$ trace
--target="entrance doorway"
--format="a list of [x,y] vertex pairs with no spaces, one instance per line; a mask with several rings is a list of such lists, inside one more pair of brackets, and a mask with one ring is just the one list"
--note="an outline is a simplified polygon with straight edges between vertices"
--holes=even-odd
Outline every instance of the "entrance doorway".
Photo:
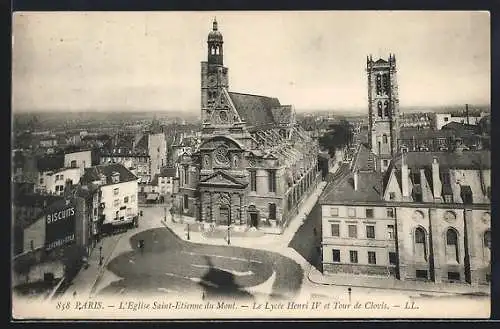
[[250,221],[251,227],[258,227],[258,218],[257,213],[250,213]]
[[223,207],[220,207],[219,218],[219,224],[222,225],[229,225],[230,221],[230,216],[229,207],[225,206],[221,206]]

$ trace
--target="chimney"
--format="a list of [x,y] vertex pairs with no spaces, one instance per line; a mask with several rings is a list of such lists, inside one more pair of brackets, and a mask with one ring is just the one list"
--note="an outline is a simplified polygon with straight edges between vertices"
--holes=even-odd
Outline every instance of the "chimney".
[[433,157],[432,168],[432,175],[433,191],[433,195],[435,199],[439,199],[441,196],[442,186],[442,182],[440,181],[439,168],[439,163],[437,157]]
[[465,104],[465,108],[466,120],[467,125],[469,125],[469,117],[468,104]]
[[402,188],[402,194],[403,198],[408,198],[409,196],[409,173],[408,166],[405,161],[405,156],[403,153],[402,158],[402,163],[401,172],[402,178],[401,176]]
[[354,173],[353,177],[354,179],[354,190],[357,191],[358,189],[358,174],[359,170],[356,170]]

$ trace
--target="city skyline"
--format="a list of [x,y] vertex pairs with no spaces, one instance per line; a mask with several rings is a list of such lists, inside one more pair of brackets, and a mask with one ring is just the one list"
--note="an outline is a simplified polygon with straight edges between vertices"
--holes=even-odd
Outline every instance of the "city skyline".
[[490,100],[490,51],[489,12],[202,12],[121,12],[17,13],[13,21],[13,111],[41,111],[50,110],[73,111],[176,111],[195,114],[200,109],[200,62],[206,60],[206,40],[213,18],[217,17],[219,28],[224,37],[224,65],[229,68],[229,86],[231,91],[278,97],[283,104],[292,104],[298,111],[337,108],[352,110],[366,109],[367,96],[365,66],[367,56],[387,58],[391,52],[396,55],[401,106],[450,106],[465,103],[487,105]]

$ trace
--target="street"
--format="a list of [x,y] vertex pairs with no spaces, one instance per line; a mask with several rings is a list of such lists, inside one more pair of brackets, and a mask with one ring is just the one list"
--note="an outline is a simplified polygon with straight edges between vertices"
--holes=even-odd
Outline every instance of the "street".
[[[194,291],[203,290],[206,297],[217,296],[252,297],[244,288],[261,284],[273,276],[272,295],[279,297],[293,297],[299,293],[303,278],[303,272],[299,264],[288,258],[277,253],[251,249],[227,246],[204,245],[187,242],[180,239],[167,228],[153,228],[134,234],[129,240],[132,250],[115,257],[107,265],[107,270],[122,278],[110,284],[99,291],[97,295],[159,295],[171,293],[175,295],[180,295]],[[146,241],[142,252],[138,245],[140,239]]]

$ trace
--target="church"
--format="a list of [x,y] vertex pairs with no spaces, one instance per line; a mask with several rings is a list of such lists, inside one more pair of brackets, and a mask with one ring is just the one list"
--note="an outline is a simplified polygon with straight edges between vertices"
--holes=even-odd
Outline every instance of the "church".
[[228,68],[223,65],[223,37],[218,27],[218,23],[214,19],[212,30],[208,33],[207,48],[207,60],[201,63],[201,118],[202,122],[200,143],[191,154],[184,154],[179,158],[178,192],[174,201],[174,208],[181,214],[194,217],[201,222],[244,230],[253,227],[267,233],[281,234],[291,219],[296,215],[301,204],[314,190],[321,178],[317,163],[319,147],[295,120],[295,112],[291,105],[282,105],[277,98],[229,91],[229,81]]

